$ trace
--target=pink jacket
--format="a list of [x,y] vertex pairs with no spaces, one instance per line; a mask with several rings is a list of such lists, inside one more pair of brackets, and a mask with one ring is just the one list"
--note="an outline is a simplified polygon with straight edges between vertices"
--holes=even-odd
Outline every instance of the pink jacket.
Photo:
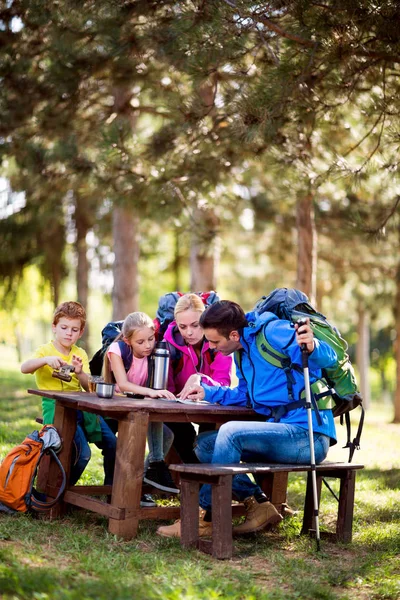
[[196,373],[202,373],[202,381],[213,386],[229,386],[231,382],[231,377],[232,357],[223,355],[216,350],[214,354],[214,359],[210,363],[209,343],[205,340],[202,348],[200,362],[193,348],[185,343],[174,321],[168,327],[163,338],[174,348],[170,349],[172,358],[174,358],[174,349],[175,347],[179,351],[178,353],[181,358],[179,362],[180,369],[178,373],[174,373],[173,366],[174,360],[170,361],[170,366],[168,380],[168,390],[175,394],[179,393],[183,388],[189,376]]

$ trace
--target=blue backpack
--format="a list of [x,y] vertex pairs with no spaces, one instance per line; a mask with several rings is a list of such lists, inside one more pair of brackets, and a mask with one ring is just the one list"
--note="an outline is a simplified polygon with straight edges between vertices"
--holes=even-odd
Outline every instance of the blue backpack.
[[[337,361],[333,367],[322,370],[323,377],[312,384],[311,391],[313,407],[319,419],[318,409],[332,409],[334,417],[340,417],[342,424],[344,416],[347,430],[347,443],[345,448],[349,448],[349,461],[350,463],[355,449],[359,447],[364,418],[364,410],[362,406],[362,398],[358,389],[354,371],[347,353],[348,346],[336,327],[329,323],[326,317],[311,305],[306,294],[297,289],[277,288],[267,296],[263,296],[256,304],[253,310],[258,316],[268,311],[280,319],[288,320],[294,324],[301,319],[308,318],[315,337],[325,342],[333,348],[337,355]],[[289,397],[292,401],[284,407],[285,412],[305,405],[305,396],[298,399],[293,398],[292,386],[293,378],[291,374],[292,369],[302,373],[302,366],[291,362],[288,356],[275,350],[268,341],[268,321],[257,335],[256,341],[258,350],[266,361],[284,370],[286,375]],[[351,442],[351,430],[349,412],[359,406],[362,410],[356,436]],[[283,407],[279,407],[280,413]]]
[[[93,356],[89,363],[90,371],[92,375],[102,375],[103,360],[109,346],[121,332],[122,327],[124,320],[119,320],[121,321],[110,322],[104,327],[101,333],[102,335],[102,346]],[[120,348],[122,360],[123,360],[125,370],[128,371],[132,363],[132,348],[122,340],[118,340],[118,344]]]

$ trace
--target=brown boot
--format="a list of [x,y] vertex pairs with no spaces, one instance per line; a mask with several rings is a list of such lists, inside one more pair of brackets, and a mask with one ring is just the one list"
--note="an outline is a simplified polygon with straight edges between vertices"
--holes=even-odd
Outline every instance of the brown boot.
[[269,502],[258,503],[255,498],[252,496],[245,499],[244,502],[246,513],[246,518],[244,522],[233,528],[233,535],[245,534],[258,531],[264,528],[269,524],[274,524],[280,522],[283,517],[279,514],[274,505]]
[[[174,524],[167,526],[160,526],[157,530],[157,534],[164,537],[181,537],[181,521],[179,518]],[[212,537],[212,522],[204,521],[205,510],[200,509],[199,514],[199,537]]]

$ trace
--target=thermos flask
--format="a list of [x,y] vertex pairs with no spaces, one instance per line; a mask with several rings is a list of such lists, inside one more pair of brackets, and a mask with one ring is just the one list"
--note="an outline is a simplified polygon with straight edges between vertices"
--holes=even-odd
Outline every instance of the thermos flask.
[[159,390],[162,389],[166,389],[167,385],[169,366],[169,362],[170,354],[167,346],[167,342],[163,341],[157,343],[155,349],[153,357],[154,358],[153,389]]

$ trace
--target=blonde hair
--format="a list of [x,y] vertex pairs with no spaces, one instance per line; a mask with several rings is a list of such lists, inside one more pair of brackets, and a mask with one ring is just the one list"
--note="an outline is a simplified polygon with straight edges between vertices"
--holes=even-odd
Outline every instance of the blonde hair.
[[[122,325],[121,332],[113,341],[115,342],[121,340],[123,337],[129,343],[131,338],[135,332],[145,327],[147,327],[155,331],[155,326],[153,321],[146,313],[140,312],[133,312],[126,317]],[[103,377],[106,382],[113,382],[115,381],[112,373],[110,361],[105,353],[104,357],[103,364]]]
[[193,293],[189,293],[180,297],[176,304],[174,311],[174,317],[176,318],[178,314],[187,310],[192,310],[200,313],[204,312],[205,308],[204,304],[202,300],[197,294]]

